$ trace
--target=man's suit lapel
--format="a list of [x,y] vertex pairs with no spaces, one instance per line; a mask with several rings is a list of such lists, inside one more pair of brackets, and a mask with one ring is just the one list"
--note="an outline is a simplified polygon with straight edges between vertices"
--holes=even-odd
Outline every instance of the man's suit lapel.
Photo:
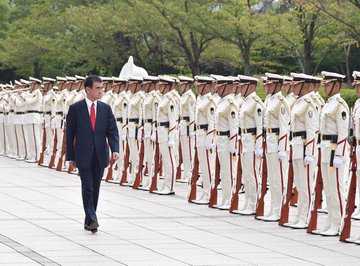
[[85,120],[85,122],[89,127],[91,130],[92,131],[93,131],[90,119],[90,117],[87,105],[85,100],[86,99],[82,100],[81,108],[80,108]]

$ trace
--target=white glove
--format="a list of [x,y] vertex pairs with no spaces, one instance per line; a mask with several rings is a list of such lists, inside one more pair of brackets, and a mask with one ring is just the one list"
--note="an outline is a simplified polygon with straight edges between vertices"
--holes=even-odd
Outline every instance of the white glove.
[[150,137],[151,141],[155,142],[156,140],[156,131],[154,130],[151,135]]
[[190,132],[189,133],[190,136],[195,136],[196,134],[196,132],[194,131],[192,131]]
[[168,143],[169,147],[174,147],[175,145],[175,141],[171,139],[169,139]]
[[278,158],[283,161],[284,160],[287,158],[287,153],[284,151],[279,151],[278,154]]
[[304,159],[304,162],[309,165],[310,164],[314,161],[313,157],[312,156],[306,155]]
[[263,153],[263,149],[261,148],[257,148],[255,151],[256,158],[257,157],[261,157]]
[[236,156],[238,154],[238,150],[236,148],[232,148],[231,151],[230,151],[233,156]]
[[122,137],[122,141],[126,141],[127,138],[126,135],[122,135],[121,139]]
[[138,131],[137,140],[140,141],[142,140],[142,129],[139,129]]
[[56,124],[55,123],[51,123],[50,125],[51,129],[56,129]]
[[343,165],[343,161],[341,156],[335,156],[333,162],[334,167],[337,168],[341,167]]
[[213,149],[215,145],[212,143],[208,143],[208,141],[205,145],[206,149],[209,150]]

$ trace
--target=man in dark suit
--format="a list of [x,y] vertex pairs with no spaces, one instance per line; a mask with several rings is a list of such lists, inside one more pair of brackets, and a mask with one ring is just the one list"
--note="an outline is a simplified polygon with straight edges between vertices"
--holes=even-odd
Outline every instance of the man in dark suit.
[[115,119],[110,106],[98,100],[103,96],[103,86],[101,78],[92,74],[86,78],[84,82],[84,86],[86,91],[86,97],[84,100],[77,102],[70,106],[66,120],[66,160],[73,166],[79,169],[81,181],[83,205],[85,213],[85,219],[84,228],[95,234],[99,225],[97,219],[96,212],[99,194],[100,185],[104,170],[109,164],[109,145],[112,153],[112,160],[116,161],[119,157],[119,142],[118,131]]

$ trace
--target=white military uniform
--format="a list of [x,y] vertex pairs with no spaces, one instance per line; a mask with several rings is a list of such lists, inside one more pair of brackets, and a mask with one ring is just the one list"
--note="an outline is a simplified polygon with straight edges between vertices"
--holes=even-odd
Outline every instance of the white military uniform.
[[233,182],[236,176],[237,165],[238,149],[239,116],[239,107],[236,102],[233,94],[229,94],[221,99],[216,110],[216,138],[217,154],[220,165],[220,175],[222,187],[222,201],[218,208],[226,210],[230,209]]
[[5,119],[8,119],[6,118],[5,117],[5,102],[3,99],[3,97],[1,97],[0,100],[0,155],[6,155],[7,149],[7,145],[5,127]]
[[[356,148],[357,170],[356,174],[357,178],[357,187],[358,201],[356,205],[360,207],[360,140],[360,98],[358,98],[355,103],[352,112],[353,125],[354,131],[354,135],[356,139]],[[356,89],[360,84],[360,72],[358,71],[353,71],[354,82],[353,83],[355,86]],[[360,208],[356,208],[356,210],[353,214],[352,216],[356,219],[360,219]]]
[[291,113],[291,125],[293,138],[291,143],[293,155],[294,182],[297,187],[299,195],[297,213],[295,218],[290,225],[291,227],[300,228],[306,228],[308,215],[310,210],[311,196],[314,178],[312,174],[316,164],[316,150],[318,119],[318,112],[312,100],[310,92],[307,94],[298,98],[293,107]]
[[291,93],[286,95],[286,97],[285,97],[287,102],[290,109],[291,110],[295,103],[297,99],[297,96],[293,95],[295,94],[291,92]]
[[287,178],[286,174],[287,172],[284,163],[288,159],[289,137],[290,109],[286,100],[281,91],[270,96],[266,105],[264,121],[265,119],[266,135],[266,149],[267,171],[267,175],[271,196],[271,202],[270,211],[264,219],[268,219],[274,221],[278,220],[280,216],[282,197],[285,188]]
[[[328,99],[322,111],[320,125],[320,132],[322,136],[321,144],[321,167],[328,212],[327,220],[325,225],[321,234],[326,235],[337,235],[340,226],[341,218],[345,209],[344,165],[347,155],[347,142],[349,119],[349,108],[346,102],[341,98],[340,94],[336,94]],[[333,162],[334,168],[330,169],[331,161],[331,157],[332,149],[335,154]]]
[[174,99],[174,95],[173,91],[169,91],[169,92],[163,95],[160,102],[158,107],[157,118],[157,128],[159,148],[160,154],[162,158],[163,164],[163,172],[164,182],[162,188],[155,191],[155,193],[164,194],[174,194],[174,185],[176,169],[176,162],[175,155],[177,132],[177,123],[179,115],[178,110],[179,107],[176,104],[177,100]]
[[42,109],[43,97],[42,93],[39,88],[29,93],[26,98],[26,102],[28,110],[25,118],[26,122],[26,129],[28,136],[28,162],[37,162],[41,151],[41,131],[43,119],[42,114]]
[[[144,174],[142,185],[142,187],[146,189],[150,188],[151,183],[151,179],[153,172],[154,154],[154,145],[153,145],[156,140],[156,127],[155,125],[156,121],[156,117],[157,107],[161,99],[157,91],[153,90],[147,94],[144,100],[143,106],[144,122],[144,164],[147,166],[148,174],[146,178]],[[151,138],[153,134],[153,138]]]
[[189,90],[184,93],[181,97],[180,110],[180,121],[179,126],[181,147],[183,162],[184,176],[183,174],[182,181],[187,182],[191,179],[192,167],[192,162],[194,154],[195,136],[194,137],[195,129],[195,115],[196,97],[190,88]]
[[196,145],[198,154],[199,168],[202,175],[203,192],[199,199],[194,201],[196,203],[208,203],[209,201],[211,187],[211,183],[214,182],[215,168],[215,132],[215,114],[217,103],[214,99],[213,95],[210,92],[202,96],[200,95],[197,100],[196,105],[195,121],[196,127]]
[[130,99],[125,91],[121,91],[117,96],[114,102],[114,116],[115,116],[119,134],[119,139],[121,142],[121,144],[119,148],[119,160],[116,162],[118,167],[118,171],[117,175],[112,179],[117,180],[119,180],[122,173],[125,156],[126,142],[126,138],[127,136],[126,131],[127,107]]
[[16,111],[15,109],[16,120],[14,121],[16,129],[17,135],[19,155],[19,159],[18,157],[17,160],[23,160],[27,159],[27,139],[24,128],[25,119],[25,115],[27,110],[25,99],[28,92],[23,92],[20,94],[15,94],[16,96],[15,101]]
[[242,143],[241,152],[242,167],[243,167],[242,177],[245,189],[245,204],[240,213],[247,214],[254,214],[257,200],[257,194],[259,186],[259,174],[258,165],[260,160],[256,157],[260,157],[262,153],[262,120],[264,105],[260,98],[257,95],[255,91],[245,98],[240,111],[240,117],[241,139]]
[[12,145],[9,145],[10,149],[10,153],[9,157],[12,158],[17,158],[18,156],[18,152],[19,146],[17,134],[14,122],[16,121],[15,108],[15,93],[11,93],[8,98],[9,106],[9,112],[8,119],[9,125],[8,123],[9,129],[9,135],[12,140]]
[[[52,88],[51,90],[47,91],[45,95],[43,97],[43,102],[44,124],[46,135],[46,155],[50,155],[52,154],[55,147],[54,146],[54,133],[52,129],[52,118],[52,103],[53,99],[56,99],[56,94]],[[48,165],[49,161],[45,161],[45,158],[44,160],[44,165]]]
[[128,140],[130,152],[130,158],[131,164],[130,175],[128,179],[128,184],[133,185],[138,170],[140,143],[139,139],[143,138],[142,137],[142,131],[141,133],[142,128],[141,124],[143,115],[142,108],[143,102],[145,97],[145,93],[143,91],[139,91],[132,95],[129,103],[128,114]]
[[[52,110],[55,111],[53,120],[53,125],[54,123],[55,127],[57,137],[56,158],[60,158],[61,155],[62,145],[64,134],[65,114],[64,109],[67,97],[68,97],[68,90],[65,89],[58,92],[54,102],[52,102],[53,105]],[[55,163],[55,167],[57,166]]]
[[4,124],[8,150],[7,148],[7,151],[6,156],[9,156],[10,158],[14,158],[14,154],[15,144],[14,130],[13,129],[11,120],[12,120],[11,106],[10,99],[9,101],[10,96],[7,94],[3,96],[4,106]]

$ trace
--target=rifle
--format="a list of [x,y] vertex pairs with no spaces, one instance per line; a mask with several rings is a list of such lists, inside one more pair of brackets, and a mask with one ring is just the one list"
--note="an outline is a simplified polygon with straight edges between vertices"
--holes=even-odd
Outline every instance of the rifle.
[[229,212],[231,213],[237,210],[238,210],[239,200],[239,192],[242,185],[242,174],[241,155],[240,150],[241,144],[241,140],[239,140],[239,154],[237,168],[237,176],[236,185],[234,190],[232,196],[231,204]]
[[315,186],[314,191],[312,197],[312,202],[311,206],[312,206],[310,215],[310,219],[308,224],[307,233],[311,233],[315,230],[317,229],[317,224],[318,210],[320,207],[322,202],[322,198],[323,182],[321,170],[321,149],[319,148],[318,156],[318,160],[317,165],[318,163],[318,169],[317,173]]
[[196,145],[196,135],[195,137],[195,145],[194,149],[195,149],[194,157],[194,161],[190,183],[190,190],[188,200],[188,202],[192,202],[192,201],[196,200],[197,184],[197,182],[199,174],[199,166],[198,153]]
[[111,156],[110,159],[110,163],[108,169],[107,175],[105,181],[108,182],[112,180],[113,180],[113,166],[115,162],[116,161],[112,160]]
[[151,193],[156,190],[157,190],[157,184],[158,174],[160,171],[160,160],[159,147],[158,138],[158,134],[156,131],[156,138],[154,160],[154,172],[152,177],[151,184],[149,192]]
[[48,167],[50,168],[54,168],[55,164],[55,160],[57,151],[57,144],[58,140],[57,133],[57,129],[54,129],[55,133],[54,138],[53,154],[51,156],[50,162]]
[[179,163],[177,169],[176,176],[176,180],[181,180],[181,165],[183,162],[182,149],[181,145],[181,141],[179,141]]
[[283,226],[286,222],[287,224],[289,220],[289,206],[292,196],[292,191],[294,176],[293,168],[292,153],[292,145],[290,145],[290,149],[288,174],[288,178],[286,194],[283,197],[283,202],[282,204],[279,225]]
[[[356,173],[357,169],[356,146],[356,139],[354,135],[353,134],[353,127],[351,126],[350,125],[349,143],[350,142],[351,148],[350,150],[351,152],[350,156],[351,160],[351,169],[352,173],[349,187],[346,207],[341,226],[340,232],[340,236],[339,240],[343,242],[344,242],[350,237],[351,227],[351,217],[355,209],[356,188],[357,180]],[[349,123],[352,119],[350,116]]]
[[126,142],[126,148],[124,162],[124,166],[121,179],[120,181],[120,185],[123,186],[127,183],[127,170],[129,166],[129,160],[130,156],[129,145],[127,141]]
[[65,156],[66,150],[66,125],[65,123],[63,130],[63,134],[62,143],[61,152],[56,169],[57,171],[61,171],[63,166],[63,157]]
[[139,164],[138,171],[136,174],[135,181],[134,179],[133,189],[138,189],[141,183],[143,175],[142,177],[142,175],[144,156],[144,145],[145,147],[144,138],[144,130],[142,131],[142,135],[141,146],[139,156]]
[[215,178],[214,183],[211,189],[210,197],[209,202],[209,207],[214,208],[217,203],[217,194],[218,196],[217,188],[220,182],[220,162],[218,157],[218,153],[216,150],[216,155],[215,172]]
[[43,124],[43,131],[42,146],[42,150],[40,154],[40,159],[39,157],[38,165],[42,165],[44,163],[44,159],[46,147],[46,136],[45,121]]
[[267,190],[267,169],[266,150],[266,130],[264,126],[264,114],[262,118],[263,120],[263,130],[262,134],[263,139],[262,146],[263,151],[262,160],[262,182],[261,186],[260,195],[257,202],[255,217],[256,218],[264,215],[264,198],[266,194]]

